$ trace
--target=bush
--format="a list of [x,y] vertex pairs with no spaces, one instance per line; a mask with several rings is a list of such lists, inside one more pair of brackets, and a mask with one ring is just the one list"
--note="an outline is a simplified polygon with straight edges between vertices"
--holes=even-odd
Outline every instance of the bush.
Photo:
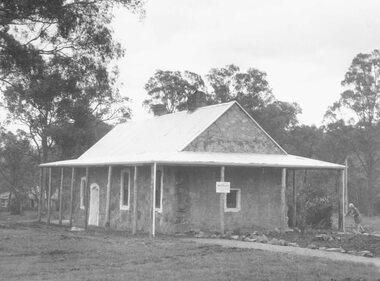
[[12,198],[10,204],[10,213],[13,215],[19,215],[21,212],[21,204],[20,200],[16,199],[17,198]]
[[305,202],[305,221],[306,225],[310,225],[314,228],[321,228],[326,229],[331,228],[332,224],[332,216],[333,206],[331,202],[328,198],[324,197],[315,197]]

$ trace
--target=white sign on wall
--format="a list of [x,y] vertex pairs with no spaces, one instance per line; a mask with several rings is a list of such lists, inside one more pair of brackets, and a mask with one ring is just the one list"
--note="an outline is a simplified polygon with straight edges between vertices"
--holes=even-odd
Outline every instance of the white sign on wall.
[[230,182],[216,182],[216,193],[230,193]]

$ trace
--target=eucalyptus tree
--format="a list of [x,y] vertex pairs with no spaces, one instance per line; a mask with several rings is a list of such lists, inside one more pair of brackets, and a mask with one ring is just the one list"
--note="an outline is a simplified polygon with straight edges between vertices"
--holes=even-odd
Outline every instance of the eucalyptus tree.
[[123,7],[142,14],[142,0],[101,0],[97,1],[61,0],[2,0],[0,4],[0,90],[2,94],[3,104],[9,111],[9,121],[19,121],[28,127],[30,134],[40,153],[42,162],[47,162],[49,149],[54,141],[52,134],[57,128],[81,122],[81,118],[95,118],[102,121],[129,117],[130,111],[126,103],[127,99],[120,96],[116,86],[117,69],[113,67],[115,61],[125,54],[119,43],[114,41],[111,25],[114,7]]
[[[380,51],[375,49],[372,53],[366,54],[359,53],[353,60],[341,84],[347,89],[341,95],[339,100],[332,105],[328,110],[326,114],[326,118],[329,123],[343,122],[346,127],[346,133],[343,137],[347,138],[346,142],[352,152],[347,154],[357,166],[365,180],[365,185],[360,187],[364,191],[365,199],[365,204],[362,204],[367,214],[373,214],[373,200],[380,191],[377,184],[379,177],[380,165],[380,128],[379,124],[380,118]],[[362,181],[358,180],[357,183],[362,185]]]

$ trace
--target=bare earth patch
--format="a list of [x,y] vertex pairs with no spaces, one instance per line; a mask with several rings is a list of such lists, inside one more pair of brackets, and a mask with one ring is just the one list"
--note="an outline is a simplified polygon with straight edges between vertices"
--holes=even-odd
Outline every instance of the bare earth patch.
[[123,233],[113,233],[89,231],[85,232],[70,232],[66,228],[34,223],[16,223],[6,222],[0,224],[0,280],[7,280],[330,280],[357,280],[361,278],[365,280],[378,280],[380,273],[375,266],[359,264],[338,262],[322,259],[301,257],[293,255],[255,250],[234,248],[230,249],[211,245],[200,245],[196,243],[182,241],[175,237],[161,237],[151,240],[144,236],[136,237],[127,236]]

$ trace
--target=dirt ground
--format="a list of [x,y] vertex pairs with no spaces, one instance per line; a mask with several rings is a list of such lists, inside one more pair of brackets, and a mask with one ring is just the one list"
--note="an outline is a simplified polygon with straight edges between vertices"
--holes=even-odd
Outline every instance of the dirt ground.
[[132,237],[120,232],[107,233],[103,231],[71,232],[66,228],[30,222],[3,220],[0,224],[0,280],[277,280],[380,280],[380,271],[374,266],[360,264],[346,263],[314,258],[308,258],[291,255],[255,250],[231,248],[231,249],[182,241],[176,237],[159,237],[153,240],[144,236]]

